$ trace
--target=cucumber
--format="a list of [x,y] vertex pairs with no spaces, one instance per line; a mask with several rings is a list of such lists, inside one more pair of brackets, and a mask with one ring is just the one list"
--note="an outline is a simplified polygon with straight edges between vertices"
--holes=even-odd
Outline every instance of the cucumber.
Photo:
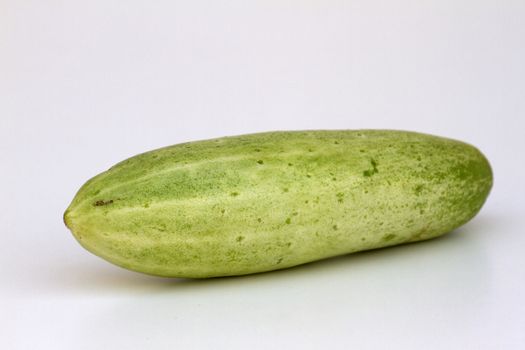
[[349,253],[429,239],[442,235],[466,223],[479,212],[493,186],[492,171],[486,158],[475,147],[459,141],[415,132],[384,130],[309,130],[267,132],[184,143],[140,154],[115,165],[83,185],[64,214],[65,224],[84,248],[114,264],[132,270],[158,276],[199,278],[247,274],[286,268],[313,261]]

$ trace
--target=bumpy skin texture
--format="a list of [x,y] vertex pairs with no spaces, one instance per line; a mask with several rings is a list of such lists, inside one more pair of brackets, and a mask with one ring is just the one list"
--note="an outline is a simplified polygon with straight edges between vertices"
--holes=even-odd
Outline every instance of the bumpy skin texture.
[[492,171],[486,158],[474,147],[458,141],[418,133],[387,130],[319,130],[269,132],[185,143],[152,151],[127,159],[88,181],[79,191],[64,215],[65,223],[83,247],[97,255],[119,266],[144,273],[163,276],[200,278],[254,273],[285,268],[321,259],[348,253],[428,239],[445,234],[476,216],[492,188]]

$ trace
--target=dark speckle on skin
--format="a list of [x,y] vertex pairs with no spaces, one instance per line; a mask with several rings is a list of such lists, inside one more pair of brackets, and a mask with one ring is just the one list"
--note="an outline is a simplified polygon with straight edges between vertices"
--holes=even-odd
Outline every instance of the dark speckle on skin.
[[230,195],[234,197],[239,195],[239,193],[237,192],[231,192]]
[[372,169],[365,170],[363,173],[363,176],[368,177],[370,177],[379,172],[377,168],[378,163],[373,159],[370,160],[370,161],[372,168]]
[[106,200],[98,200],[92,205],[97,206],[103,206],[111,204],[114,202],[111,198],[110,200],[104,201]]
[[338,230],[338,226],[336,225],[334,225],[332,226],[333,230]]
[[166,225],[167,224],[162,223],[160,224],[159,225],[155,227],[155,229],[161,232],[165,232],[167,228]]
[[384,235],[382,238],[383,241],[386,242],[390,241],[396,238],[396,235],[394,234],[386,234],[388,235]]
[[418,196],[420,195],[423,190],[424,186],[421,184],[417,185],[414,189],[414,193]]
[[263,160],[258,160],[257,163],[261,165],[264,163]]
[[239,242],[243,241],[245,237],[241,235],[236,237],[236,241]]
[[291,218],[287,218],[285,221],[286,224],[290,224],[291,222]]

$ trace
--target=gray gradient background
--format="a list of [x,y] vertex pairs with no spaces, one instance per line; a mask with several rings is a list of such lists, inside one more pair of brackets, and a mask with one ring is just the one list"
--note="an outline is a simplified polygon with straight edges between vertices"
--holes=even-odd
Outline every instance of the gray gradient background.
[[[525,349],[525,258],[523,165],[525,113],[525,1],[472,1],[468,0],[382,1],[261,0],[257,1],[0,1],[0,311],[0,349],[178,349],[201,348],[238,349],[351,349]],[[386,128],[414,130],[460,139],[478,146],[492,162],[496,182],[486,206],[475,219],[449,236],[428,242],[348,256],[278,272],[245,277],[195,281],[152,278],[117,268],[83,250],[63,225],[62,214],[82,182],[125,158],[150,149],[186,141],[261,131],[296,129],[351,129]]]

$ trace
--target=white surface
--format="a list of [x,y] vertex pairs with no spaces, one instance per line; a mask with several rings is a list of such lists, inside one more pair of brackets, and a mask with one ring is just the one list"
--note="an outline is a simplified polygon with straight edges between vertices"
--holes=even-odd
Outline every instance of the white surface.
[[[0,243],[0,349],[176,349],[199,348],[228,349],[374,349],[525,349],[525,237],[523,171],[525,100],[525,1],[364,1],[264,0],[256,1],[0,1]],[[260,131],[294,129],[355,129],[359,128],[390,128],[420,131],[461,139],[479,147],[493,163],[496,184],[486,206],[475,219],[452,234],[433,241],[348,256],[278,272],[243,277],[206,280],[171,280],[144,276],[112,266],[82,249],[63,225],[62,214],[82,182],[122,159],[143,151],[185,141]]]

